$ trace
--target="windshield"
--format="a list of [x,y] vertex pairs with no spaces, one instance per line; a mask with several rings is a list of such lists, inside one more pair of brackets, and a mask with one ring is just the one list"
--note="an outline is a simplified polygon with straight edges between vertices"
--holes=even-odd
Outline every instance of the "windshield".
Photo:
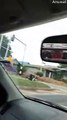
[[24,95],[36,97],[46,100],[62,105],[67,106],[67,65],[65,64],[53,63],[43,62],[40,57],[40,51],[42,40],[49,36],[58,35],[67,34],[67,28],[66,26],[67,22],[67,18],[63,19],[48,23],[37,26],[32,27],[19,30],[15,31],[0,35],[0,47],[1,51],[0,56],[1,60],[6,60],[10,62],[8,63],[3,63],[5,68],[16,85],[19,89]]

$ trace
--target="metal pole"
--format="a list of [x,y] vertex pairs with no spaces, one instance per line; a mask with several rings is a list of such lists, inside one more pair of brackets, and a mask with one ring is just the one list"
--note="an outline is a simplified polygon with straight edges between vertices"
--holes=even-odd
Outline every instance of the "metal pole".
[[11,39],[10,39],[7,46],[4,59],[6,60],[7,56],[9,50],[10,44]]
[[1,50],[3,39],[3,35],[1,35],[0,47],[0,56],[2,59],[1,54]]
[[[27,45],[23,42],[17,38],[16,39],[15,35],[13,35],[11,40],[14,41],[14,39],[15,39],[21,43],[25,46],[24,50],[23,59],[24,60],[26,48]],[[23,62],[22,65],[23,67]]]
[[26,44],[22,42],[22,41],[15,37],[15,39],[16,39],[24,45],[26,46]]
[[3,35],[1,35],[0,47],[0,51],[1,49],[1,48],[3,40]]
[[[23,59],[24,62],[24,60],[26,49],[26,44],[14,36],[14,38],[24,45],[25,46],[24,50]],[[23,67],[23,62],[22,65]]]
[[8,54],[9,46],[9,42],[6,50],[4,59],[6,60],[7,54]]
[[[26,50],[26,46],[25,45],[23,57],[23,62],[24,60]],[[23,63],[22,61],[22,65],[23,67]]]

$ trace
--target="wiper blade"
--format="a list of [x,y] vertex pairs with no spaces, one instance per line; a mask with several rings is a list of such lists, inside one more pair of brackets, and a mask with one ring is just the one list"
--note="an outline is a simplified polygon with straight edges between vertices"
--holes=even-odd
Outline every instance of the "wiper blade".
[[44,100],[33,97],[25,96],[25,98],[39,103],[46,105],[51,107],[62,111],[67,113],[67,108],[66,108],[62,106],[49,101]]

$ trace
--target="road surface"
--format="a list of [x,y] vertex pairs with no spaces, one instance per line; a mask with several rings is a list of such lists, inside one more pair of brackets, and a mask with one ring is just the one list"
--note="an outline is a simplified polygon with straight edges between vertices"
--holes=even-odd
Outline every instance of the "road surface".
[[47,85],[51,88],[59,91],[63,94],[66,94],[67,96],[67,87],[63,86],[61,86],[50,83],[40,82]]
[[25,95],[29,96],[33,96],[46,100],[56,103],[61,105],[61,104],[65,106],[67,106],[67,87],[56,85],[49,83],[44,83],[43,81],[43,83],[48,85],[51,89],[55,89],[54,90],[48,91],[49,90],[45,91],[41,90],[33,91],[21,90],[21,92]]
[[49,91],[49,95],[36,95],[34,96],[45,100],[46,100],[56,103],[61,104],[65,106],[67,106],[67,87],[63,86],[55,85],[50,83],[46,83],[42,82],[42,83],[46,84],[50,87],[56,90],[54,92],[52,95]]
[[35,97],[46,100],[56,103],[60,105],[62,105],[67,106],[67,95],[35,95]]

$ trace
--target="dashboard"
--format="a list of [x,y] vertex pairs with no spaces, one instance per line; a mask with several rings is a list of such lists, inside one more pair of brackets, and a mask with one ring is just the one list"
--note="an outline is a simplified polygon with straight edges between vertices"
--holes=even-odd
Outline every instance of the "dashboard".
[[54,108],[52,108],[50,107],[36,102],[23,98],[24,99],[20,99],[12,101],[8,103],[7,104],[1,112],[0,117],[1,119],[0,120],[67,120],[67,113],[61,111]]

